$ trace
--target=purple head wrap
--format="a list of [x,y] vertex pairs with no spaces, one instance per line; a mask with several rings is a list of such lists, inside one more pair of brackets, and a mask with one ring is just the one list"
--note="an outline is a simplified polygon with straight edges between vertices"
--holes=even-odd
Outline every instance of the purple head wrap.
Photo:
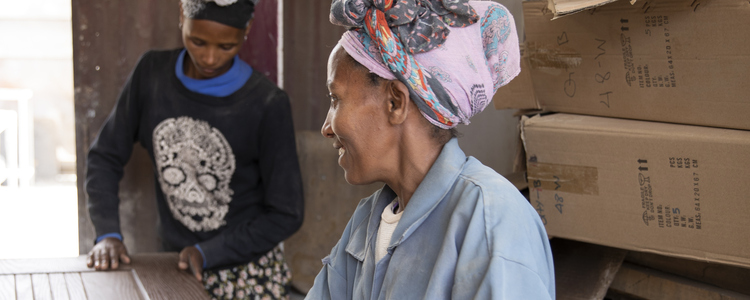
[[444,0],[333,0],[330,18],[332,23],[353,28],[343,34],[340,43],[348,54],[372,72],[386,79],[403,81],[410,91],[410,95],[422,113],[432,124],[445,129],[454,127],[459,124],[469,124],[469,118],[480,112],[490,103],[495,91],[520,73],[520,57],[518,39],[513,18],[504,6],[488,1]]

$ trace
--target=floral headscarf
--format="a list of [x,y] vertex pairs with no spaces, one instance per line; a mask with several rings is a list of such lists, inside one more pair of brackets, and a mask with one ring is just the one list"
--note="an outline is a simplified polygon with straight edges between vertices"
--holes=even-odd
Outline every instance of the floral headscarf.
[[520,56],[517,36],[513,19],[505,7],[493,2],[485,1],[450,0],[333,0],[330,17],[332,24],[353,28],[343,35],[340,42],[347,53],[374,73],[389,80],[398,79],[407,85],[411,96],[424,116],[433,124],[444,129],[451,128],[461,123],[468,124],[470,117],[481,111],[489,104],[494,93],[499,87],[506,84],[520,72]]

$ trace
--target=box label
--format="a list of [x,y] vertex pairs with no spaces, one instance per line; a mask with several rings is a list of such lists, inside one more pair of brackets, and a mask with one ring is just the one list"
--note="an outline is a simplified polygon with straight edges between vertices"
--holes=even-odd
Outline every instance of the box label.
[[[698,169],[698,160],[682,156],[674,156],[669,158],[668,162],[670,171],[685,172],[691,176],[685,176],[690,190],[686,191],[690,196],[691,207],[686,207],[681,205],[658,203],[655,199],[654,195],[659,198],[658,190],[655,192],[651,182],[651,178],[647,159],[638,159],[638,180],[640,192],[641,205],[644,210],[642,218],[645,225],[661,228],[673,228],[702,229],[700,206],[700,175]],[[677,179],[681,176],[675,176]]]
[[[625,78],[628,86],[633,87],[645,88],[670,87],[677,87],[677,82],[675,71],[672,40],[674,33],[669,30],[669,16],[663,15],[643,16],[644,27],[643,32],[637,33],[630,30],[631,18],[620,18],[621,28],[620,42],[622,47],[622,53],[625,71]],[[658,40],[663,40],[664,58],[664,64],[654,65],[647,63],[636,64],[634,61],[633,50],[630,38],[635,35],[642,35],[644,40],[651,40],[656,41],[648,43],[644,42],[640,44],[652,44],[656,45],[660,44]]]

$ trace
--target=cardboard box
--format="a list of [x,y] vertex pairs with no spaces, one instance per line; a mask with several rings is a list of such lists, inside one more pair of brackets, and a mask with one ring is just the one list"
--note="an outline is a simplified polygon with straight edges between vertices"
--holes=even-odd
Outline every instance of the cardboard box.
[[[592,9],[606,4],[611,3],[618,0],[548,0],[547,8],[554,14],[554,19],[565,16]],[[630,4],[634,4],[637,0],[630,0]]]
[[525,48],[522,44],[520,52],[522,56],[521,63],[521,71],[518,76],[512,80],[506,85],[498,89],[493,97],[493,102],[496,109],[539,109],[541,108],[534,93],[531,76],[530,67],[528,60],[525,56]]
[[526,150],[531,205],[536,208],[543,220],[549,235],[614,247],[659,254],[750,267],[750,162],[750,131],[737,130],[566,114],[555,114],[541,117],[523,118],[522,123],[522,136]]
[[523,108],[497,103],[514,96],[506,94],[513,88],[498,90],[496,107],[527,109],[539,108],[551,111],[668,122],[750,130],[750,18],[750,2],[743,0],[702,1],[686,0],[657,0],[633,6],[627,1],[620,1],[597,8],[592,14],[587,12],[551,21],[551,13],[544,10],[546,2],[524,2],[526,41],[524,53],[529,66],[521,71],[519,84],[524,83],[523,76],[530,76],[532,84],[534,101],[526,100]]

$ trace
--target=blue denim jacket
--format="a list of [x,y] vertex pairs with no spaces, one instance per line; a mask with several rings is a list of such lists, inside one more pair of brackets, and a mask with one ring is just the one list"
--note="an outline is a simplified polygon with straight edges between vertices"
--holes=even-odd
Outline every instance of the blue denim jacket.
[[545,229],[535,210],[510,182],[472,157],[467,157],[459,147],[457,140],[453,139],[444,146],[440,155],[408,203],[389,244],[386,256],[376,263],[374,247],[382,211],[396,195],[387,185],[360,202],[337,244],[323,261],[324,265],[305,299],[555,299],[555,289],[553,261]]

